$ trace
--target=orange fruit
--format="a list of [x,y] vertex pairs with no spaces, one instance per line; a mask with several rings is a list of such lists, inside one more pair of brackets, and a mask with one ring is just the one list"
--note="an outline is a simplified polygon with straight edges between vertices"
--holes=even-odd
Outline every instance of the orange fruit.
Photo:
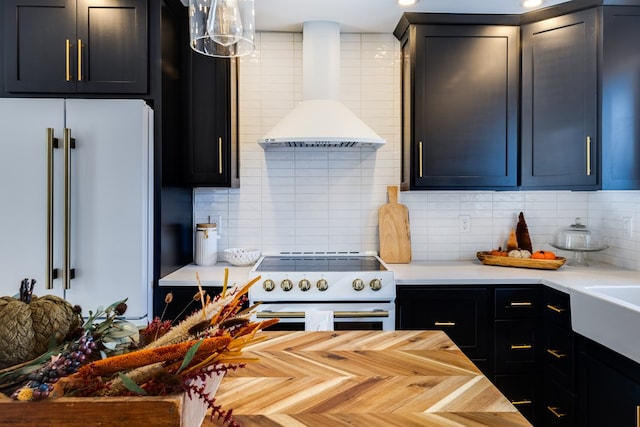
[[553,252],[549,251],[535,251],[531,256],[532,259],[541,259],[552,260],[556,259],[556,255]]
[[545,255],[544,251],[535,251],[531,256],[532,259],[545,259]]

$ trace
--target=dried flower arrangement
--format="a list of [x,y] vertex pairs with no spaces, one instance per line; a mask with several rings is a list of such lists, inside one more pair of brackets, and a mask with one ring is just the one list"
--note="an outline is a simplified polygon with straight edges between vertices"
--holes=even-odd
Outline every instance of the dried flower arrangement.
[[[201,400],[211,409],[211,418],[217,417],[231,426],[236,426],[231,409],[226,411],[215,403],[215,397],[206,390],[206,383],[223,375],[226,371],[240,368],[252,360],[242,357],[242,348],[248,344],[263,339],[257,332],[275,323],[279,319],[257,322],[249,320],[254,307],[243,309],[248,290],[259,278],[253,280],[240,287],[228,287],[228,270],[225,269],[223,291],[213,298],[205,294],[197,276],[199,291],[194,298],[202,307],[175,325],[157,316],[137,337],[129,324],[118,319],[126,309],[126,301],[119,301],[92,314],[69,339],[35,359],[0,371],[0,390],[16,400],[39,400],[64,396],[85,397],[114,396],[159,396],[183,393]],[[165,300],[165,306],[171,303],[171,293]]]

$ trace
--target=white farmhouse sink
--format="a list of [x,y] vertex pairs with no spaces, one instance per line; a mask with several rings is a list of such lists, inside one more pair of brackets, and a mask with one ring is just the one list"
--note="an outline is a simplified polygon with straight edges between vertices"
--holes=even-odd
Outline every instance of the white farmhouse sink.
[[581,289],[577,289],[571,293],[572,326],[575,331],[584,336],[592,339],[633,360],[640,363],[640,285],[591,286]]
[[632,284],[627,286],[597,286],[587,287],[586,289],[596,294],[602,295],[606,298],[609,298],[615,300],[614,302],[627,306],[631,309],[640,311],[640,285],[636,286]]

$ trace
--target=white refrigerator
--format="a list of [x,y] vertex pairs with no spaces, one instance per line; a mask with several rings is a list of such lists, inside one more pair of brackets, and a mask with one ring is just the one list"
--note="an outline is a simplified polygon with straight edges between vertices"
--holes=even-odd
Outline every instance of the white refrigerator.
[[0,201],[0,296],[17,294],[22,278],[36,279],[34,295],[56,294],[83,308],[83,315],[121,299],[127,298],[128,307],[125,317],[136,324],[146,324],[152,313],[153,210],[153,111],[141,100],[35,99],[0,98]]

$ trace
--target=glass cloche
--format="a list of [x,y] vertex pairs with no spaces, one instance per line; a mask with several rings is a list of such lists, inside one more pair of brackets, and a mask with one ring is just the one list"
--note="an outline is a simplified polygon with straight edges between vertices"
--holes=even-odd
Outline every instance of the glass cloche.
[[569,261],[568,265],[576,265],[587,266],[586,257],[586,252],[600,251],[609,248],[605,243],[603,233],[597,230],[589,228],[581,222],[581,218],[576,218],[575,223],[560,229],[555,233],[551,245],[555,248],[574,252],[574,257],[573,261]]

